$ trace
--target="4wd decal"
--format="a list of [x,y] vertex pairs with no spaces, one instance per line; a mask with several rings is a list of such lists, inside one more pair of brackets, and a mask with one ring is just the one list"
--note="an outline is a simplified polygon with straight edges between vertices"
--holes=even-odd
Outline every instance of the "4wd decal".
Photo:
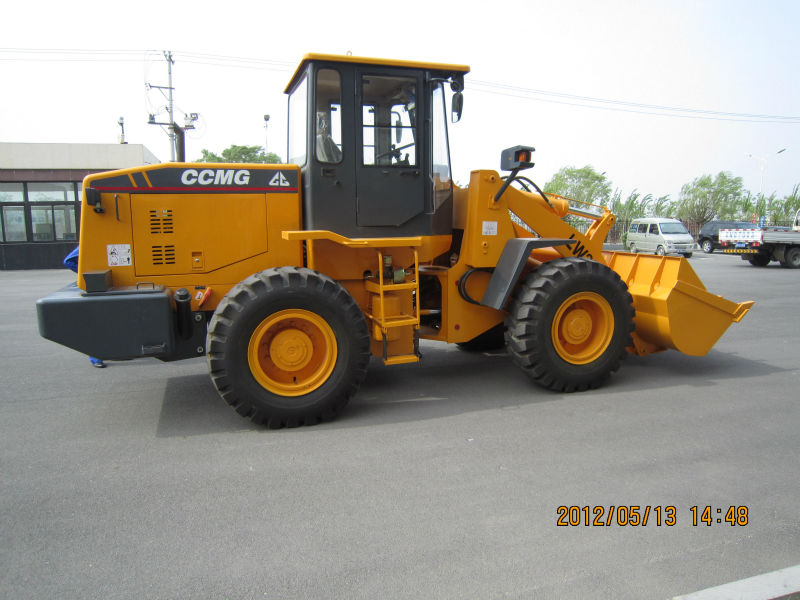
[[[574,256],[579,257],[583,257],[588,259],[593,260],[593,256],[581,242],[576,240],[576,243],[569,246],[571,251]],[[573,233],[569,235],[569,239],[575,239],[575,234]]]

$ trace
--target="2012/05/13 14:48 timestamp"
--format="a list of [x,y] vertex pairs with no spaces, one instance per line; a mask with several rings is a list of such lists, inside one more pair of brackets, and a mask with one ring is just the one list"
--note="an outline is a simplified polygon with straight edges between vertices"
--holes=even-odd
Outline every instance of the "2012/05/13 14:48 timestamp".
[[[620,505],[571,506],[563,505],[556,508],[556,526],[645,526],[650,525],[674,527],[678,521],[678,511],[674,505],[657,506],[653,505]],[[693,526],[710,526],[714,524],[726,524],[730,526],[746,526],[749,522],[749,507],[743,506],[714,507],[709,505],[703,506],[696,506],[689,507]]]

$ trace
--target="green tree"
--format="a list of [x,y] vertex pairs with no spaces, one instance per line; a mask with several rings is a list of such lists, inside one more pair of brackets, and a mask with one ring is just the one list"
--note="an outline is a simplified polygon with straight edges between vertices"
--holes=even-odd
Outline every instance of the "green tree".
[[277,154],[270,152],[265,152],[263,147],[257,146],[232,145],[227,148],[219,155],[205,149],[202,150],[202,158],[198,159],[197,162],[245,163],[270,164],[281,164],[282,160]]
[[626,230],[631,221],[635,218],[644,216],[647,212],[647,208],[651,203],[653,199],[652,194],[642,195],[638,190],[634,189],[623,202],[621,192],[616,190],[610,204],[609,208],[617,217],[618,222],[622,222]]
[[617,217],[617,221],[615,227],[609,235],[609,241],[615,242],[620,241],[624,244],[626,241],[628,229],[632,220],[639,217],[646,215],[648,207],[653,199],[652,194],[643,195],[635,188],[624,201],[620,190],[615,190],[609,208]]
[[552,193],[567,197],[582,203],[608,206],[612,193],[611,182],[606,178],[605,173],[598,173],[592,166],[588,165],[582,168],[571,167],[564,167],[557,172],[550,181],[546,183],[543,189],[547,193]]
[[796,184],[791,194],[781,199],[773,199],[769,207],[769,217],[768,222],[772,225],[790,225],[796,212],[800,209],[800,184]]
[[742,196],[736,204],[736,209],[732,212],[725,212],[722,216],[722,218],[731,219],[736,219],[746,221],[752,220],[756,210],[756,205],[757,197],[753,196],[751,192],[747,191]]
[[673,204],[668,194],[654,199],[649,206],[649,214],[655,217],[669,217],[672,213],[674,209]]
[[679,198],[675,207],[676,216],[685,222],[691,231],[696,231],[706,223],[711,220],[730,211],[731,206],[736,206],[742,198],[744,191],[741,177],[734,177],[730,172],[720,172],[714,178],[709,174],[703,175],[682,186]]

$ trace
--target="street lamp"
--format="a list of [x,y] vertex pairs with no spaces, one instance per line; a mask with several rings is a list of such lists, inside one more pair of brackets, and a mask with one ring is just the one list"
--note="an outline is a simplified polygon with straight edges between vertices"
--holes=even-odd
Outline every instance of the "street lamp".
[[125,138],[124,125],[124,117],[120,116],[118,122],[119,127],[120,125],[121,131],[119,138],[119,143],[122,144],[126,144]]
[[[757,155],[749,154],[748,157],[756,159],[758,161],[760,170],[760,182],[759,195],[761,196],[763,193],[763,183],[764,173],[768,159],[768,157],[761,156]],[[783,153],[787,148],[783,148],[776,152],[775,155]]]

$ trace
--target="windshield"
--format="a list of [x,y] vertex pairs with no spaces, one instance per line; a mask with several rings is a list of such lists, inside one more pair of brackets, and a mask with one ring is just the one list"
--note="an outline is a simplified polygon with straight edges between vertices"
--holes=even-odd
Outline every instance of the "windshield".
[[661,223],[660,226],[662,234],[687,234],[689,233],[685,226],[681,223]]

